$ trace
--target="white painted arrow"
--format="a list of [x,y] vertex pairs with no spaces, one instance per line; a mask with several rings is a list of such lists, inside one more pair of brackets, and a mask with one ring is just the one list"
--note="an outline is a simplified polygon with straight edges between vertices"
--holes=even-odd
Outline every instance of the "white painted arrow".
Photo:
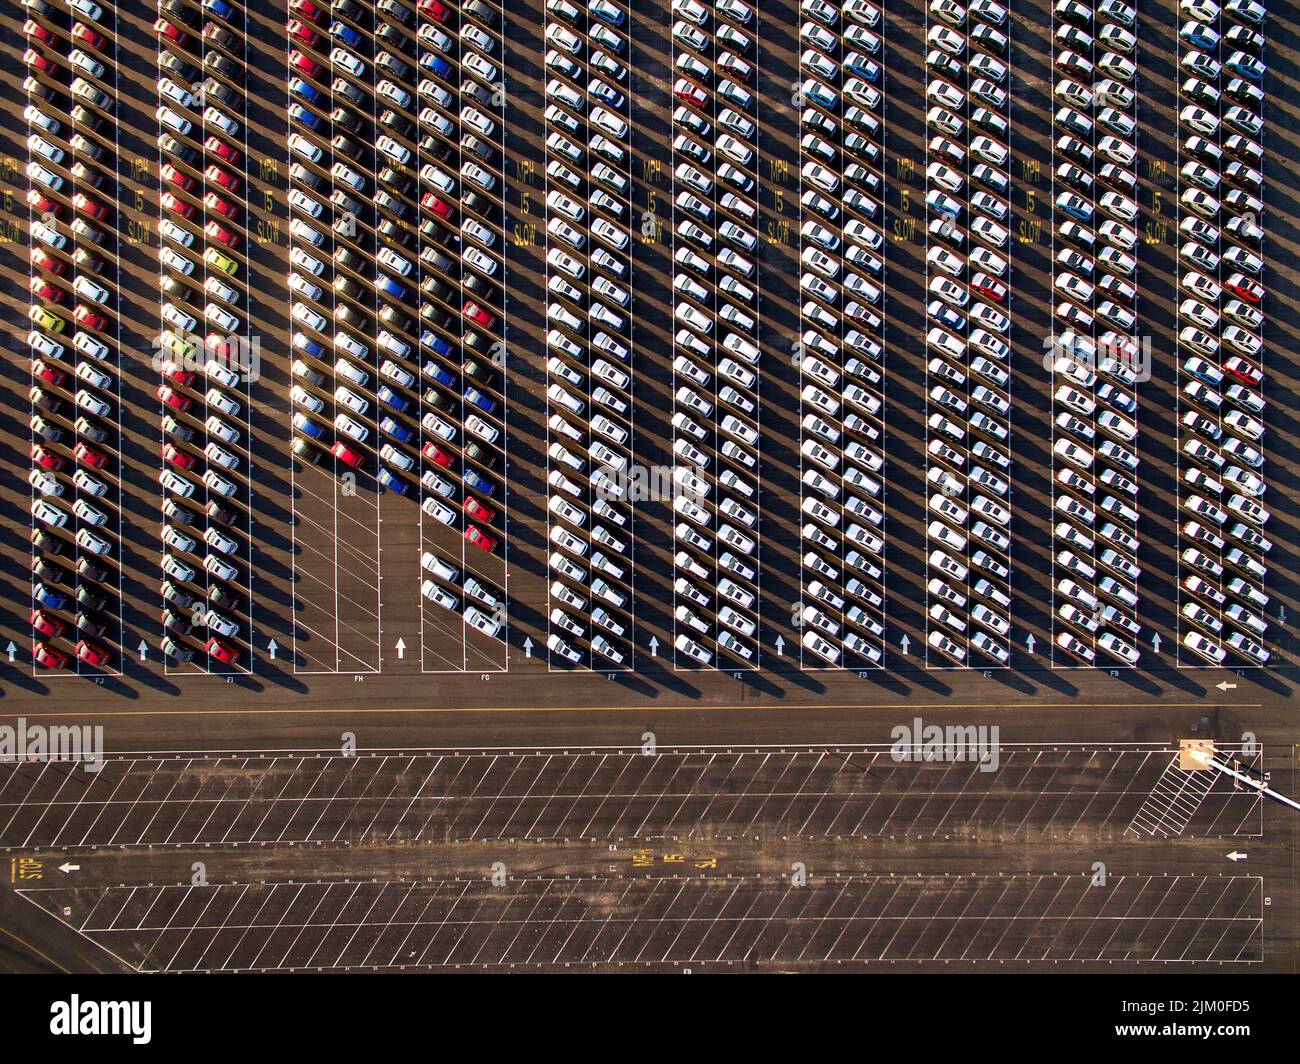
[[774,642],[776,653],[782,657],[784,654],[785,641],[782,635],[778,634]]
[[1229,683],[1225,681],[1221,681],[1219,684],[1215,685],[1217,689],[1225,692],[1232,689],[1236,689],[1237,685],[1234,683]]
[[526,658],[531,658],[534,644],[530,637],[526,637],[523,643]]
[[66,863],[57,867],[60,871],[67,874],[80,869],[80,865],[70,863]]
[[656,636],[652,635],[649,641],[649,647],[651,655],[657,657],[660,644]]
[[1227,858],[1235,862],[1246,860],[1249,856],[1245,853],[1239,852],[1234,850],[1226,855]]
[[1033,634],[1029,633],[1026,637],[1026,644],[1028,653],[1033,654],[1036,640]]
[[909,655],[910,640],[909,636],[904,632],[899,640],[903,655]]
[[9,662],[13,664],[18,649],[14,642],[10,641],[6,648]]
[[1158,653],[1160,652],[1161,638],[1158,632],[1153,632],[1151,640],[1154,652]]
[[148,656],[148,647],[146,642],[142,639],[139,644],[137,649],[138,651],[140,661],[146,661]]
[[396,641],[395,647],[397,654],[399,660],[403,659],[406,646],[403,639],[400,636],[397,642]]
[[274,660],[276,657],[278,646],[273,637],[268,643],[267,647],[270,659]]

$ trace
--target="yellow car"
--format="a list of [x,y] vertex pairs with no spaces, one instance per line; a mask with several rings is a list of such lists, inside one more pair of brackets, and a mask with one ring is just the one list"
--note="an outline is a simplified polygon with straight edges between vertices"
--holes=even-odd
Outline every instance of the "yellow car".
[[204,259],[210,265],[231,276],[236,273],[238,265],[235,261],[214,248],[209,248],[204,255]]
[[32,306],[29,311],[29,318],[36,325],[55,333],[62,333],[66,325],[65,320],[39,306]]

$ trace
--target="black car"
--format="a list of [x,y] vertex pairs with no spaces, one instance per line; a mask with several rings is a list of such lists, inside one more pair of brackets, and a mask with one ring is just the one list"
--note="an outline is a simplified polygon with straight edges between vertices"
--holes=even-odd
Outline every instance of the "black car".
[[499,375],[485,364],[476,360],[470,360],[465,363],[463,369],[464,375],[480,386],[492,389],[497,389],[499,382]]
[[332,8],[336,15],[340,15],[355,22],[359,22],[363,16],[363,9],[353,0],[333,0]]
[[204,62],[212,71],[237,84],[242,84],[244,77],[244,67],[218,52],[209,52],[205,58]]
[[194,656],[194,652],[192,648],[177,643],[168,637],[164,637],[161,643],[163,651],[179,663],[186,663],[192,660]]
[[362,298],[365,294],[364,288],[351,276],[344,274],[337,274],[334,280],[333,286],[336,292],[354,299]]
[[404,200],[383,189],[375,195],[375,205],[389,212],[399,219],[407,220],[412,212],[410,205]]
[[414,16],[411,9],[398,0],[378,0],[376,7],[377,11],[390,17],[404,25],[411,25]]
[[38,414],[31,418],[31,426],[32,432],[43,440],[52,443],[62,443],[66,438],[66,434],[63,429],[51,424]]
[[182,0],[162,0],[159,9],[161,16],[174,23],[186,25],[192,27],[197,25],[199,16],[198,11]]
[[292,445],[292,452],[300,461],[314,465],[319,463],[321,456],[320,450],[309,440],[301,436],[295,436]]
[[76,615],[76,624],[81,636],[94,637],[102,636],[107,630],[106,624],[94,614],[84,611],[78,611]]
[[234,55],[242,55],[242,40],[228,30],[216,23],[210,22],[203,27],[203,38],[209,42],[217,45]]
[[370,321],[368,317],[355,307],[350,304],[344,304],[336,308],[335,315],[336,321],[341,321],[360,332],[364,333],[369,331]]
[[461,9],[463,13],[470,16],[489,27],[494,27],[498,19],[497,12],[484,0],[466,0]]
[[410,52],[412,48],[409,37],[396,27],[388,23],[381,23],[376,28],[375,35],[377,39],[401,51]]
[[32,545],[39,551],[55,556],[60,556],[64,553],[65,547],[64,541],[43,528],[34,528],[31,533],[30,537]]
[[225,506],[216,501],[212,501],[208,505],[206,509],[207,514],[210,519],[227,526],[232,525],[238,518],[237,512]]
[[78,587],[76,594],[76,600],[82,606],[91,610],[104,610],[109,602],[105,596],[83,584]]
[[414,324],[410,316],[390,305],[384,305],[379,314],[379,319],[387,327],[403,332],[410,332]]
[[67,570],[39,556],[33,563],[33,575],[43,583],[64,584],[67,580],[68,574]]
[[192,84],[200,77],[198,68],[184,60],[172,52],[164,51],[159,59],[159,65],[181,82],[187,84]]
[[[330,119],[336,126],[340,126],[354,133],[361,133],[364,128],[362,120],[352,111],[348,108],[339,105],[331,112]],[[336,145],[346,138],[336,137],[335,141]],[[351,140],[345,143],[352,144]]]
[[222,608],[229,609],[235,608],[238,604],[238,600],[220,584],[213,584],[209,590],[207,597],[210,602]]
[[29,400],[34,407],[52,415],[57,415],[64,405],[59,399],[48,394],[40,388],[34,386],[29,391]]
[[79,576],[94,583],[101,583],[107,580],[111,574],[108,569],[95,563],[88,558],[83,557],[77,562],[76,569]]
[[193,526],[196,520],[196,515],[187,507],[181,504],[173,498],[169,497],[164,501],[162,509],[164,516],[170,521],[178,525],[188,527]]
[[193,595],[169,581],[164,581],[161,586],[161,593],[163,600],[179,610],[188,611],[193,607],[195,600]]

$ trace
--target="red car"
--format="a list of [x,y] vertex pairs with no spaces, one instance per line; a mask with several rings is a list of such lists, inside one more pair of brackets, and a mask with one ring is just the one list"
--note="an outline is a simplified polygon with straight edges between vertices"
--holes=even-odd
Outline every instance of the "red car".
[[494,550],[498,543],[497,539],[484,532],[476,526],[471,524],[465,529],[464,538],[469,542],[483,550],[490,553]]
[[321,71],[320,65],[296,49],[290,56],[290,64],[297,70],[309,76],[315,77],[319,75]]
[[158,397],[166,406],[183,413],[189,410],[192,405],[192,401],[186,397],[176,392],[170,387],[166,385],[161,385],[157,393]]
[[707,94],[702,89],[686,79],[679,79],[674,86],[673,92],[675,96],[683,101],[699,108],[704,108],[708,102]]
[[[234,233],[226,229],[214,221],[209,221],[205,227],[204,232],[208,238],[218,241],[231,249],[237,248],[239,243],[239,237]],[[208,199],[215,198],[211,193]]]
[[186,44],[187,36],[184,32],[165,19],[157,19],[154,24],[154,30],[166,39],[181,47]]
[[324,13],[321,8],[310,0],[291,0],[290,9],[300,18],[304,18],[318,24]]
[[39,610],[34,610],[30,616],[30,622],[34,630],[43,636],[52,639],[58,639],[65,630],[65,624],[57,618],[49,617]]
[[91,199],[84,194],[79,192],[73,197],[73,203],[77,210],[96,220],[104,220],[108,215],[107,208]]
[[56,277],[64,275],[67,270],[67,264],[62,260],[54,258],[40,248],[32,248],[30,254],[32,266],[43,270]]
[[39,43],[46,45],[53,45],[55,41],[55,37],[49,30],[32,20],[27,20],[24,25],[24,32],[29,36],[33,38]]
[[205,648],[208,654],[224,664],[233,664],[240,658],[237,650],[216,637],[210,637],[205,644]]
[[25,52],[24,59],[28,66],[33,68],[38,72],[55,79],[59,78],[61,74],[61,68],[51,60],[35,50],[30,48]]
[[494,510],[480,502],[475,498],[469,495],[463,504],[463,508],[467,514],[476,519],[490,524],[494,519],[496,515]]
[[35,213],[43,215],[50,214],[54,216],[55,220],[64,220],[67,216],[67,210],[62,204],[44,195],[37,188],[31,188],[26,195],[26,201]]
[[451,205],[432,193],[425,193],[421,200],[421,206],[444,219],[450,219],[455,211]]
[[363,456],[356,451],[351,449],[341,442],[336,442],[331,448],[331,453],[334,458],[343,462],[351,468],[356,468],[360,466],[363,460]]
[[976,290],[987,297],[999,303],[1004,303],[1007,293],[1006,287],[990,275],[981,271],[975,275],[971,283]]
[[437,0],[419,0],[417,8],[420,12],[440,23],[446,22],[449,13],[447,8]]
[[181,469],[190,470],[195,466],[195,459],[192,455],[180,450],[173,445],[169,443],[164,445],[162,455],[166,462]]
[[314,47],[318,44],[319,36],[315,30],[296,19],[288,22],[288,32],[290,37],[306,45]]
[[1263,381],[1263,375],[1260,369],[1245,359],[1238,356],[1234,356],[1223,364],[1223,370],[1241,383],[1251,387],[1257,388],[1261,386]]
[[197,212],[193,206],[180,200],[168,191],[161,198],[162,206],[188,220],[192,220]]
[[173,164],[168,163],[161,169],[161,176],[163,180],[169,182],[187,192],[192,191],[196,184],[193,178],[177,169]]
[[77,461],[84,465],[97,469],[103,468],[107,462],[106,456],[83,442],[79,442],[74,449],[74,455]]
[[76,22],[71,33],[74,41],[86,44],[101,51],[107,43],[105,37],[83,23]]
[[66,296],[66,292],[40,276],[31,277],[29,284],[31,292],[41,300],[59,305],[64,303]]
[[[233,222],[238,218],[238,208],[214,192],[209,192],[204,198],[204,203],[206,208]],[[228,242],[223,238],[223,242]]]
[[240,179],[216,164],[210,164],[205,171],[205,177],[209,182],[213,182],[232,193],[237,193],[240,186]]
[[1264,289],[1260,284],[1238,273],[1229,277],[1224,286],[1241,298],[1253,304],[1259,303],[1264,295]]
[[181,368],[170,362],[164,366],[163,373],[165,379],[175,385],[183,387],[192,387],[197,378],[195,373]]
[[31,457],[34,463],[44,469],[54,472],[60,471],[66,463],[64,458],[60,455],[47,449],[39,444],[31,448]]
[[108,650],[90,640],[79,640],[74,647],[76,655],[80,660],[93,667],[100,668],[108,666],[111,660],[111,656]]
[[69,377],[64,371],[41,360],[33,362],[32,369],[33,375],[37,380],[55,387],[64,387]]
[[227,144],[214,135],[209,135],[204,143],[204,147],[207,152],[214,154],[231,165],[236,165],[241,157],[241,152]]
[[78,324],[97,332],[103,331],[109,324],[108,319],[84,304],[78,304],[74,313],[74,318]]
[[479,306],[474,301],[467,301],[462,309],[465,316],[484,328],[491,328],[495,322],[495,316]]
[[55,670],[64,669],[69,663],[70,659],[68,655],[41,642],[36,642],[33,649],[35,662],[44,668]]
[[425,443],[422,448],[422,452],[423,456],[438,465],[444,468],[450,468],[452,463],[452,457],[430,441]]

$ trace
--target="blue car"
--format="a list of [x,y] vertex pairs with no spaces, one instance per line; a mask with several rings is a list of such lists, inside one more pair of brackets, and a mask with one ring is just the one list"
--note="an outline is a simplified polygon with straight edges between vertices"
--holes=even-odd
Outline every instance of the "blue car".
[[293,429],[315,440],[320,440],[325,436],[326,430],[320,425],[309,418],[304,414],[300,412],[294,414],[292,421]]
[[495,401],[484,395],[472,386],[468,386],[464,392],[464,399],[472,404],[485,413],[492,414],[495,410],[497,405]]
[[590,14],[614,27],[621,26],[625,17],[623,11],[609,0],[591,0],[588,6]]
[[295,103],[290,106],[289,111],[290,117],[313,131],[320,130],[323,124],[320,118],[300,104]]
[[359,32],[339,20],[335,20],[330,27],[329,35],[350,47],[356,47],[361,38]]
[[48,588],[42,583],[36,585],[34,589],[34,598],[40,605],[53,610],[62,610],[66,608],[69,602],[68,596],[60,592]]
[[406,495],[409,491],[409,486],[386,467],[381,466],[375,478],[382,488],[399,495]]
[[880,64],[870,59],[858,52],[852,52],[844,59],[844,65],[846,69],[873,83],[877,81],[881,72]]
[[411,405],[409,400],[393,391],[386,384],[377,390],[377,399],[399,413],[405,412]]
[[407,295],[407,288],[383,273],[378,273],[375,278],[375,286],[381,292],[389,295],[398,300],[404,300]]
[[380,428],[382,432],[402,443],[410,443],[414,438],[414,433],[409,429],[391,417],[385,416],[380,423]]
[[1217,47],[1219,42],[1219,34],[1208,25],[1189,20],[1181,27],[1179,36],[1196,47],[1211,50]]
[[425,363],[423,370],[424,375],[450,389],[456,389],[456,377],[444,367],[434,362],[430,361]]
[[964,332],[966,325],[965,317],[952,308],[939,300],[932,300],[927,307],[928,314],[941,324],[956,332]]
[[469,487],[487,497],[493,496],[495,489],[495,485],[473,470],[466,468],[462,478]]
[[1237,51],[1226,61],[1225,66],[1242,77],[1257,81],[1261,80],[1266,70],[1266,65],[1258,59],[1241,51]]
[[426,53],[419,61],[420,65],[429,70],[438,77],[445,80],[449,79],[451,72],[451,66],[447,61],[432,53]]
[[294,347],[318,360],[325,360],[325,350],[322,344],[312,339],[303,333],[296,333],[294,339]]
[[451,352],[451,347],[448,342],[431,331],[425,330],[421,337],[421,345],[427,348],[435,354],[445,357],[450,356]]
[[323,93],[301,78],[294,77],[290,82],[290,91],[313,104],[321,104],[324,100]]
[[224,20],[233,23],[235,20],[235,11],[231,4],[227,3],[226,0],[203,0],[203,8],[208,11],[213,13]]

